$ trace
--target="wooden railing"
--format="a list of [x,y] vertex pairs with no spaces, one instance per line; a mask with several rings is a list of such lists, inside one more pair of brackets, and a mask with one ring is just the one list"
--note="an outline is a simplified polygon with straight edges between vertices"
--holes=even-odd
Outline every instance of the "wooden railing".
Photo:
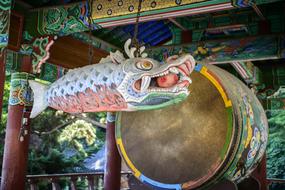
[[268,185],[272,184],[273,183],[285,184],[285,179],[269,178],[267,180]]
[[[85,189],[90,190],[103,190],[103,186],[104,174],[103,172],[98,172],[94,173],[77,173],[57,174],[35,175],[27,175],[27,184],[28,184],[27,188],[31,190],[39,190],[38,185],[39,183],[46,182],[50,185],[49,189],[56,190],[61,190],[59,183],[62,180],[66,180],[68,181],[68,185],[70,190],[77,190],[77,182],[80,180],[86,180],[87,184]],[[283,184],[285,184],[285,179],[269,178],[267,180],[267,184],[270,185],[274,183]],[[126,177],[126,179],[131,175],[133,175],[129,172],[122,172],[121,175],[122,177]],[[122,187],[121,190],[129,190],[129,188],[127,187]]]
[[[49,189],[56,190],[60,190],[63,188],[59,185],[64,181],[67,182],[70,190],[77,190],[78,188],[78,182],[85,182],[86,186],[85,189],[92,190],[103,190],[103,186],[104,174],[103,172],[97,172],[95,173],[77,173],[57,174],[35,175],[27,175],[27,179],[28,189],[33,190],[39,190],[39,185],[44,182],[50,187]],[[122,172],[120,176],[128,178],[128,176],[132,174],[129,172]],[[129,188],[125,187],[122,187],[122,189],[126,190]]]

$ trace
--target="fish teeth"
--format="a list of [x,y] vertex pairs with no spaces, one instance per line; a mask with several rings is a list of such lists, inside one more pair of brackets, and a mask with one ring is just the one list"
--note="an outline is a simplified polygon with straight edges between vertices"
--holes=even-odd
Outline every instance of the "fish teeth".
[[182,76],[184,77],[180,77],[182,78],[178,81],[182,81],[187,80],[191,85],[192,83],[192,81],[190,77]]
[[176,67],[172,67],[169,69],[171,73],[178,74],[179,74],[179,72],[177,68]]
[[149,86],[151,81],[151,77],[147,76],[143,76],[142,78],[141,87],[140,91],[143,92],[147,90]]
[[184,81],[185,80],[187,80],[191,85],[192,81],[189,77],[185,77]]
[[164,76],[168,74],[169,74],[169,70],[167,70],[161,73],[158,73],[158,74],[151,76],[153,77],[157,77]]

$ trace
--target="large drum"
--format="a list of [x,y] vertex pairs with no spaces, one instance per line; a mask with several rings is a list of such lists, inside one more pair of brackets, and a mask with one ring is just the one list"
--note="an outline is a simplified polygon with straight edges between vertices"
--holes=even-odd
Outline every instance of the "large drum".
[[190,86],[190,94],[188,98],[179,104],[158,110],[133,112],[122,112],[117,115],[117,125],[116,136],[117,144],[123,158],[136,177],[143,182],[158,189],[191,189],[208,187],[222,179],[228,179],[237,183],[243,179],[251,173],[261,159],[265,151],[267,141],[268,127],[265,113],[260,103],[253,93],[239,80],[227,72],[215,66],[198,64],[191,75],[192,83]]

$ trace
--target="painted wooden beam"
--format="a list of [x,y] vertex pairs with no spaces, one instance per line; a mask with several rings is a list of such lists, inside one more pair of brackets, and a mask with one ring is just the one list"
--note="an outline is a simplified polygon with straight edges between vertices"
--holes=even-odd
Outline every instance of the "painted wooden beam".
[[91,44],[95,47],[99,48],[105,51],[112,51],[118,50],[122,49],[118,47],[97,37],[91,34],[91,37],[89,33],[83,32],[81,33],[73,33],[72,35],[74,38],[86,43]]
[[[113,1],[99,0],[95,0],[91,5],[86,1],[64,5],[65,6],[56,6],[37,9],[32,10],[26,17],[26,24],[25,30],[29,32],[32,36],[51,35],[67,35],[72,33],[86,31],[90,28],[94,29],[117,26],[121,25],[132,24],[136,22],[138,2],[137,0],[132,0],[128,1],[124,0]],[[245,7],[254,5],[252,0],[170,0],[158,0],[152,1],[148,0],[142,2],[142,11],[140,15],[140,22],[173,18],[198,14],[201,14],[231,9],[238,7]],[[273,2],[270,0],[256,0],[255,4],[258,5]],[[92,13],[91,17],[92,23],[89,23],[89,18],[88,20],[90,9]],[[274,0],[274,2],[280,1],[282,0]]]
[[179,23],[173,18],[171,18],[167,19],[175,25],[175,26],[179,28],[183,31],[187,31],[187,28],[186,28]]
[[[32,36],[47,35],[67,35],[76,32],[88,31],[90,27],[96,29],[103,27],[108,27],[128,24],[135,23],[136,19],[136,14],[138,1],[134,0],[130,1],[111,1],[99,0],[93,2],[92,9],[92,26],[88,19],[89,4],[85,2],[63,6],[59,6],[42,9],[37,9],[27,15],[26,29]],[[154,1],[144,1],[142,5],[142,11],[140,21],[141,22],[171,18],[182,16],[198,14],[234,8],[230,0],[185,0],[181,1],[175,0],[158,0]]]
[[[90,47],[89,45],[73,38],[69,36],[65,36],[67,37],[61,37],[55,41],[54,45],[50,48],[50,57],[47,61],[50,63],[61,66],[65,68],[71,69],[72,68],[81,67],[89,64],[89,56],[88,51]],[[102,57],[106,57],[109,53],[98,48],[96,48],[92,46],[94,54],[93,58],[93,62],[94,64],[99,62]]]
[[228,40],[221,40],[203,41],[196,43],[178,45],[166,46],[153,47],[146,49],[149,56],[157,60],[164,60],[168,57],[172,55],[183,53],[189,53],[193,55],[197,62],[209,63],[213,64],[249,61],[258,60],[278,59],[282,57],[284,49],[282,49],[282,44],[285,44],[284,39],[284,34],[280,35],[272,36],[260,36],[243,38]]
[[23,28],[24,19],[23,15],[20,14],[12,10],[10,18],[10,22],[9,35],[8,47],[7,48],[14,51],[19,51],[22,42],[22,38]]
[[232,62],[231,64],[233,67],[239,74],[247,84],[250,84],[257,85],[261,83],[260,75],[260,71],[252,62],[248,61],[249,62]]
[[9,35],[9,28],[11,9],[11,0],[7,0],[5,1],[0,1],[0,53],[1,55],[4,50],[4,48],[8,45]]
[[[185,17],[176,19],[182,26],[189,30],[192,30],[192,36],[193,42],[197,41],[221,38],[225,38],[241,36],[255,36],[259,34],[276,34],[285,32],[284,27],[284,21],[285,17],[283,13],[284,11],[283,4],[278,3],[268,6],[264,6],[260,7],[267,21],[263,21],[254,11],[253,8],[249,9],[238,9],[227,11],[227,13],[218,13],[198,16],[192,17]],[[174,34],[173,44],[177,44],[181,43],[181,39],[179,35],[180,29],[175,27],[171,27]]]

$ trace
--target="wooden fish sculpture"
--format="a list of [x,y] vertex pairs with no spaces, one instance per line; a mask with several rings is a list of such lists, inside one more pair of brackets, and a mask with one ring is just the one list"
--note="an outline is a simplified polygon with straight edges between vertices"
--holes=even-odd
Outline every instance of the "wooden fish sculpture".
[[[192,80],[188,77],[195,67],[195,62],[192,56],[188,54],[180,56],[173,56],[168,59],[166,64],[162,64],[157,61],[147,57],[147,53],[142,53],[140,58],[133,55],[137,48],[130,48],[131,41],[129,39],[125,44],[125,53],[130,57],[126,60],[122,53],[118,51],[110,54],[107,58],[101,59],[100,63],[71,70],[65,75],[53,83],[49,86],[33,80],[29,81],[30,86],[34,94],[34,105],[30,117],[34,118],[49,106],[55,109],[70,113],[94,112],[107,111],[131,111],[153,109],[161,108],[184,100],[189,94],[188,87]],[[143,52],[144,48],[139,49]]]

